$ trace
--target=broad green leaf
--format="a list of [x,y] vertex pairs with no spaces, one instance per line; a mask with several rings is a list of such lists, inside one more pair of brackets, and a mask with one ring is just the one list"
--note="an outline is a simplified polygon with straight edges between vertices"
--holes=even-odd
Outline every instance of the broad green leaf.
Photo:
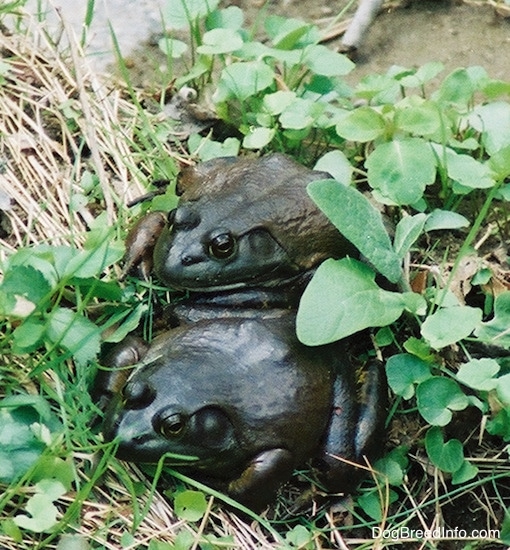
[[27,501],[26,510],[30,515],[20,514],[14,517],[15,524],[23,528],[38,533],[50,531],[57,523],[57,507],[52,503],[66,493],[66,489],[60,481],[52,479],[43,479],[35,485],[36,493]]
[[289,50],[306,46],[306,45],[318,43],[320,36],[318,28],[315,26],[300,20],[276,15],[266,17],[264,23],[266,32],[271,40],[274,47],[283,50]]
[[455,212],[445,210],[435,209],[428,216],[425,222],[424,231],[461,229],[463,227],[468,227],[470,223],[468,219],[461,215]]
[[375,472],[377,472],[377,476],[383,483],[398,486],[402,485],[407,467],[409,462],[407,455],[408,449],[402,446],[401,446],[394,449],[387,455],[375,462],[374,467]]
[[215,158],[229,156],[237,156],[240,148],[240,142],[235,138],[227,138],[223,143],[215,141],[207,137],[203,137],[198,134],[192,134],[188,140],[188,146],[191,151],[199,157],[201,161],[206,161]]
[[16,298],[21,297],[27,300],[35,306],[39,304],[43,298],[48,297],[51,291],[51,287],[47,280],[42,273],[33,267],[20,265],[15,265],[8,268],[5,272],[3,280],[0,286],[0,291],[9,299],[4,303],[8,310],[0,312],[5,315],[9,315],[16,312],[15,307],[17,301]]
[[477,466],[471,463],[466,460],[464,460],[460,468],[453,473],[452,478],[452,485],[458,485],[463,484],[472,479],[478,474],[479,470]]
[[236,30],[241,29],[244,19],[244,12],[237,6],[233,5],[226,8],[213,11],[206,17],[206,29],[211,30],[217,28],[228,28]]
[[78,252],[68,263],[63,274],[64,277],[88,278],[101,275],[106,267],[120,261],[124,253],[124,246],[111,240],[106,238],[98,245],[94,247],[94,243],[89,247],[86,242],[86,248]]
[[419,384],[416,390],[416,394],[419,412],[427,422],[434,426],[444,426],[449,423],[452,417],[452,411],[462,410],[467,407],[469,403],[468,399],[454,380],[448,378],[435,376],[427,379]]
[[401,263],[392,246],[379,211],[369,202],[367,198],[353,187],[345,185],[334,180],[320,180],[308,184],[308,192],[315,202],[342,234],[346,238],[356,246],[375,268],[389,280],[395,283],[401,278]]
[[447,172],[449,177],[456,182],[465,187],[472,188],[489,188],[495,185],[495,181],[491,178],[491,173],[488,166],[465,154],[457,154],[450,150],[447,156]]
[[244,148],[251,149],[261,149],[267,145],[271,142],[275,134],[276,130],[273,128],[256,127],[251,129],[249,133],[244,137],[242,144]]
[[285,534],[285,538],[286,542],[290,545],[291,548],[295,548],[303,550],[309,550],[315,548],[314,540],[315,536],[303,525],[297,525]]
[[475,331],[475,335],[481,340],[506,348],[510,347],[510,292],[504,292],[496,297],[494,305],[494,317],[490,321],[482,323]]
[[398,81],[403,87],[420,87],[437,76],[440,72],[444,70],[444,65],[440,62],[428,62],[418,68],[413,74],[405,76]]
[[[89,537],[85,534],[72,534],[66,533],[61,535],[60,535],[56,550],[91,550],[91,547],[89,543]],[[124,548],[128,545],[123,545],[123,540],[121,535],[121,547]],[[133,539],[131,543],[132,545],[134,541],[134,536]],[[129,535],[131,533],[126,533]]]
[[482,141],[488,153],[492,155],[504,148],[510,146],[510,103],[499,101],[477,106],[468,117],[468,119],[471,125],[482,134]]
[[395,394],[399,395],[407,400],[414,396],[416,385],[431,377],[430,364],[417,357],[409,354],[398,354],[389,358],[386,364],[386,372],[388,383]]
[[495,178],[499,181],[503,181],[510,173],[510,144],[500,149],[491,156],[487,163],[489,167],[493,173]]
[[280,114],[279,121],[283,129],[299,130],[311,127],[316,119],[324,112],[325,104],[314,101],[310,99],[297,98]]
[[510,374],[506,374],[496,379],[497,383],[496,388],[499,399],[504,403],[507,407],[510,406]]
[[494,418],[488,420],[486,427],[488,434],[495,435],[499,436],[506,442],[510,441],[510,408],[503,408],[498,412]]
[[397,255],[402,258],[407,254],[422,232],[427,218],[426,214],[421,213],[413,216],[406,216],[401,219],[397,225],[394,240],[394,248]]
[[49,405],[42,397],[21,394],[0,400],[0,481],[7,483],[14,482],[27,472],[39,458],[47,444],[38,435],[37,426],[44,426],[52,433],[60,431],[60,425],[51,412]]
[[29,317],[15,329],[12,335],[12,349],[13,353],[18,354],[29,353],[37,349],[41,341],[46,328],[44,322],[39,319]]
[[418,202],[422,197],[426,186],[431,184],[435,181],[436,171],[436,161],[430,145],[419,137],[402,140],[396,140],[378,145],[367,158],[365,163],[368,173],[368,181],[371,187],[379,192],[382,198],[398,205],[413,204]]
[[263,99],[263,106],[267,112],[273,115],[279,115],[296,100],[296,92],[280,90],[270,94],[266,94]]
[[343,76],[349,73],[355,66],[353,62],[346,56],[334,51],[326,46],[313,44],[308,46],[304,49],[303,64],[311,69],[315,74],[325,76]]
[[203,44],[197,47],[197,51],[202,54],[210,55],[230,53],[235,51],[242,47],[243,43],[243,39],[238,32],[232,29],[224,28],[219,28],[217,29],[213,29],[205,33],[202,37]]
[[175,513],[181,519],[189,521],[197,521],[202,518],[207,508],[207,501],[203,492],[191,490],[186,490],[177,494],[174,499]]
[[97,326],[83,316],[78,314],[67,308],[56,308],[49,318],[47,333],[50,340],[68,350],[74,357],[78,364],[83,365],[94,359],[98,354],[100,346],[100,332]]
[[467,107],[467,104],[470,102],[475,90],[473,83],[466,69],[460,68],[455,70],[446,77],[442,83],[439,90],[434,96],[441,103],[452,103],[457,105],[460,107]]
[[421,328],[421,334],[430,344],[435,349],[440,349],[459,341],[467,337],[479,326],[482,319],[482,312],[479,308],[475,308],[467,306],[460,306],[440,309],[428,317],[424,322]]
[[351,181],[353,171],[353,167],[343,152],[339,150],[334,150],[328,152],[320,158],[314,166],[314,170],[323,171],[329,173],[334,179],[343,184],[349,185]]
[[369,107],[361,107],[352,111],[340,120],[336,126],[336,132],[339,136],[351,141],[362,142],[372,141],[384,134],[386,127],[385,121],[382,115],[375,110]]
[[473,359],[468,362],[461,365],[456,377],[459,382],[474,389],[485,391],[489,391],[497,386],[497,379],[494,378],[500,370],[500,366],[494,359],[486,358],[481,359]]
[[231,99],[238,99],[243,102],[250,97],[255,95],[271,86],[274,82],[274,74],[271,68],[261,61],[252,61],[248,62],[236,62],[229,65],[222,70],[217,89],[213,97],[215,102],[222,102]]
[[320,265],[302,296],[297,316],[296,327],[298,337],[304,344],[313,346],[324,344],[344,338],[368,327],[391,325],[402,313],[404,308],[400,294],[383,290],[374,282],[375,274],[368,266],[350,258],[338,260],[328,259]]
[[443,471],[453,473],[460,469],[464,462],[464,455],[462,443],[456,439],[451,439],[445,443],[442,432],[440,428],[433,426],[427,432],[425,439],[425,446],[429,457],[434,465]]
[[403,108],[396,109],[395,116],[395,124],[399,129],[417,136],[421,136],[432,135],[440,129],[441,123],[441,118],[437,106],[430,102],[425,102],[420,105],[410,105]]
[[386,509],[386,506],[398,500],[398,495],[395,491],[391,490],[384,494],[385,500],[381,505],[381,494],[377,489],[371,490],[373,491],[364,492],[361,496],[357,498],[357,503],[364,512],[366,514],[377,522],[381,522],[383,519],[383,513],[382,504]]
[[428,362],[434,360],[434,356],[429,345],[422,340],[415,337],[410,337],[404,342],[403,346],[405,350],[409,353],[418,357],[423,360]]
[[184,29],[190,27],[196,20],[204,17],[216,9],[220,0],[166,0],[164,5],[163,16],[167,29]]
[[188,46],[185,42],[167,37],[162,37],[158,42],[158,46],[161,51],[175,59],[180,58],[188,50]]

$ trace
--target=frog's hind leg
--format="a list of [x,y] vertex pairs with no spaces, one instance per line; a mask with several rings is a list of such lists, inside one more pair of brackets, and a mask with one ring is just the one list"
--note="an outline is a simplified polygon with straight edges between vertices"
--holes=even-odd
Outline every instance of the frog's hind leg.
[[356,374],[353,368],[343,370],[335,380],[332,413],[321,450],[321,455],[316,463],[318,480],[328,492],[340,492],[347,493],[353,490],[362,478],[366,469],[367,462],[374,458],[382,448],[384,437],[384,425],[387,394],[384,374],[381,362],[375,361],[362,371],[361,380],[356,380]]

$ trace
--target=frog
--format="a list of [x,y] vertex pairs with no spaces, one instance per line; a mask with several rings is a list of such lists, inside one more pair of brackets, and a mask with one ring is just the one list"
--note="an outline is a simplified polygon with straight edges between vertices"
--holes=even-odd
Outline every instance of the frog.
[[[356,254],[354,247],[343,237],[308,195],[306,188],[311,181],[332,178],[328,173],[307,168],[283,153],[274,153],[258,157],[221,157],[184,168],[181,172],[176,188],[179,204],[167,214],[166,223],[161,225],[161,212],[152,212],[135,225],[128,239],[124,273],[139,271],[144,276],[153,271],[160,282],[171,288],[221,296],[223,301],[237,302],[243,291],[256,289],[261,295],[260,303],[281,299],[275,289],[296,288],[301,290],[289,293],[295,303],[295,296],[300,295],[309,278],[302,276],[318,266],[324,259]],[[249,300],[253,301],[256,293],[252,291]]]
[[375,363],[366,370],[367,375],[360,387],[352,368],[346,368],[344,342],[338,342],[318,348],[303,346],[294,335],[295,313],[282,308],[268,317],[256,311],[241,316],[209,318],[175,328],[155,338],[143,355],[121,392],[112,399],[107,413],[103,432],[107,441],[117,441],[117,458],[138,463],[156,463],[168,452],[175,468],[211,485],[251,510],[259,512],[274,500],[279,488],[289,480],[297,467],[310,463],[320,485],[328,492],[344,492],[352,490],[362,477],[362,470],[353,465],[373,458],[381,446],[384,394],[381,366]]

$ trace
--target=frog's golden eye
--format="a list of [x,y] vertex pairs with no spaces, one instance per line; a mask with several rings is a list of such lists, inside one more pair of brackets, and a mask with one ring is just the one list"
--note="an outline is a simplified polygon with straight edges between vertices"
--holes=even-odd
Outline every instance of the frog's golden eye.
[[209,254],[215,258],[220,259],[225,259],[229,258],[235,254],[237,249],[235,236],[228,232],[224,232],[226,233],[221,233],[214,236],[210,239],[208,248]]
[[183,431],[186,425],[186,420],[184,416],[178,413],[172,413],[165,416],[164,414],[159,417],[157,424],[157,431],[167,439],[171,439],[176,437],[180,435]]

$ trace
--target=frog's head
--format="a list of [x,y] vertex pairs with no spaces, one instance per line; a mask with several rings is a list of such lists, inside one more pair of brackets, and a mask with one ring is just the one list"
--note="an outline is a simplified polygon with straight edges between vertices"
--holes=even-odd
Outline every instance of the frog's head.
[[315,266],[325,258],[345,255],[348,245],[334,227],[308,196],[305,186],[313,180],[330,178],[328,174],[307,169],[281,153],[253,159],[222,158],[203,163],[184,172],[177,190],[182,195],[178,207],[169,213],[167,225],[157,242],[154,255],[155,271],[159,278],[170,286],[193,290],[214,291],[257,286],[273,286]]
[[105,423],[104,432],[107,439],[118,441],[119,445],[117,453],[118,458],[131,461],[155,463],[166,453],[189,456],[202,461],[216,457],[233,448],[235,443],[233,426],[227,414],[218,406],[206,405],[192,409],[175,400],[168,400],[164,385],[151,375],[141,377],[134,376],[127,384],[116,402],[112,403]]

